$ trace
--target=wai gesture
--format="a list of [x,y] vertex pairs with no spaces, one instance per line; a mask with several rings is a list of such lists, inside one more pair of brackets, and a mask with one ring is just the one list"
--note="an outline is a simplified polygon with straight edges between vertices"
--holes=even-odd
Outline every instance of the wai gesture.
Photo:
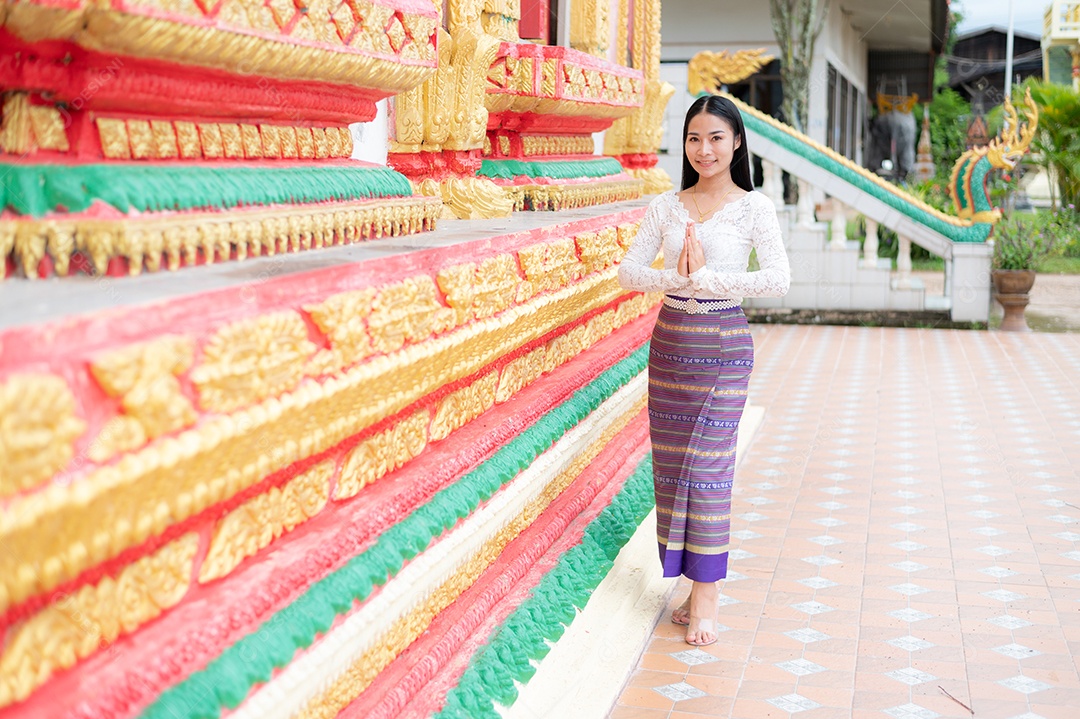
[[678,259],[677,271],[681,275],[686,277],[706,265],[702,246],[696,235],[694,225],[688,221],[686,227],[683,247]]

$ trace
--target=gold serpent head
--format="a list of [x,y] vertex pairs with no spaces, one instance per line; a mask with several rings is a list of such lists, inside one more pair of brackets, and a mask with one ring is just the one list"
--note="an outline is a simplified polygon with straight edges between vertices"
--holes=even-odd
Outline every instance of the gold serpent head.
[[1008,97],[1004,103],[1004,125],[998,136],[991,140],[987,149],[987,158],[995,168],[1011,171],[1028,150],[1037,128],[1039,113],[1038,107],[1032,98],[1030,87],[1025,91],[1025,121],[1021,124],[1018,112]]

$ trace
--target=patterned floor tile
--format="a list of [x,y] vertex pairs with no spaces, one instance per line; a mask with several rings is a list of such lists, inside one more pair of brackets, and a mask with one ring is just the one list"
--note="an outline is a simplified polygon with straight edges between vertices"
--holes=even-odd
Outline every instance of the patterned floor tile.
[[[1071,493],[1080,453],[1080,335],[752,325],[758,365],[751,377],[750,402],[767,410],[762,426],[737,470],[731,553],[732,566],[724,591],[724,639],[705,649],[685,646],[681,629],[661,618],[637,681],[631,680],[612,719],[630,719],[629,710],[654,711],[676,718],[785,716],[920,719],[968,716],[964,709],[939,691],[938,684],[991,719],[1073,719],[1080,695],[1080,516]],[[664,610],[668,613],[686,595],[687,581]],[[674,687],[671,699],[652,687]],[[686,686],[704,694],[687,699]]]

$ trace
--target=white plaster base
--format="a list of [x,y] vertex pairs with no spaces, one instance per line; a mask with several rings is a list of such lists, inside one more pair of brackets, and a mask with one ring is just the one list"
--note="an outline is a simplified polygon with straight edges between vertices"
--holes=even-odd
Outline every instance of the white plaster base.
[[[676,584],[676,578],[663,578],[657,552],[654,509],[644,520],[615,560],[613,568],[598,586],[584,608],[545,658],[528,684],[519,688],[519,698],[510,708],[495,706],[505,719],[543,719],[553,717],[572,719],[603,719],[607,717],[649,641]],[[747,405],[740,423],[737,450],[737,462],[743,457],[764,416],[764,407]]]

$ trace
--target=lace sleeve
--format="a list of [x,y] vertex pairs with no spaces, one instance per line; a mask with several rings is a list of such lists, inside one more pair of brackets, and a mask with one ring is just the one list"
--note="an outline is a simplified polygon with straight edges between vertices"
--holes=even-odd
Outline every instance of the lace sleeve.
[[752,244],[757,252],[759,270],[752,272],[716,272],[704,266],[690,275],[695,289],[712,293],[718,296],[741,297],[783,297],[790,287],[790,268],[775,207],[765,198],[756,198],[751,210],[749,226]]
[[689,286],[690,282],[689,278],[681,276],[675,268],[659,270],[651,267],[662,245],[663,241],[660,224],[660,213],[666,211],[662,204],[663,196],[653,199],[648,208],[630,248],[619,264],[618,279],[621,286],[626,289],[647,292],[661,291],[668,292]]

